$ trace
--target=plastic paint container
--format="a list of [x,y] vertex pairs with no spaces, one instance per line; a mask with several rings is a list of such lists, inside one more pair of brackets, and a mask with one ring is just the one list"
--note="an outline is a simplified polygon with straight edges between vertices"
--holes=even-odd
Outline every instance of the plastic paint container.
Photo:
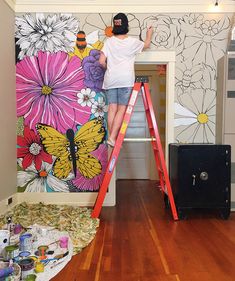
[[44,272],[44,263],[42,262],[36,262],[35,265],[35,271],[36,273],[40,273]]
[[19,247],[16,245],[9,245],[5,247],[4,252],[4,260],[8,261],[18,256],[19,254]]
[[22,226],[19,224],[15,224],[14,229],[13,230],[14,234],[19,234],[22,230]]
[[21,273],[22,279],[26,278],[27,275],[32,274],[33,274],[34,270],[34,261],[32,259],[28,258],[27,259],[23,259],[18,262],[20,263],[18,263],[21,268]]
[[60,243],[60,247],[63,248],[68,248],[68,236],[62,236],[64,237],[60,237],[59,241]]
[[25,234],[21,235],[19,239],[20,243],[20,251],[31,251],[32,247],[32,234],[30,233],[23,233]]

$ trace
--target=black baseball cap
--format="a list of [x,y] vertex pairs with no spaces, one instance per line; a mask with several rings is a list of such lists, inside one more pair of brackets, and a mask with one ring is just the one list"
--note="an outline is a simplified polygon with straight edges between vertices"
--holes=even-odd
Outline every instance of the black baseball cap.
[[129,29],[128,20],[127,16],[123,13],[118,13],[118,14],[114,16],[113,21],[113,29],[112,31],[114,35],[124,34],[128,33]]

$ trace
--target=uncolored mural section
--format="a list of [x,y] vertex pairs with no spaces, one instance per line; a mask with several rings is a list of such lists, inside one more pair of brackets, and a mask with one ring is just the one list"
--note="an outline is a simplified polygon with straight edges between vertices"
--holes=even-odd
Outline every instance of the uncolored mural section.
[[0,201],[10,196],[16,192],[16,165],[15,161],[16,157],[16,116],[15,93],[15,62],[14,27],[14,23],[15,17],[14,13],[4,1],[0,1],[0,36],[1,40],[0,47],[0,95],[1,99],[0,106],[0,128],[1,132],[0,153]]

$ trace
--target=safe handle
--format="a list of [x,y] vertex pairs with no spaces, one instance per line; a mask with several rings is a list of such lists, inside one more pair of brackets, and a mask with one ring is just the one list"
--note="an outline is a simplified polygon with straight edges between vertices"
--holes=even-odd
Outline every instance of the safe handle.
[[196,184],[196,175],[194,173],[192,176],[192,185],[195,186]]

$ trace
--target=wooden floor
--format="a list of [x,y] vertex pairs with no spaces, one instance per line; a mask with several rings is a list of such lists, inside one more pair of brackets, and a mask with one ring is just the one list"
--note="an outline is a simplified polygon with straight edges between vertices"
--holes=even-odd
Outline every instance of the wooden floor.
[[78,255],[74,256],[70,262],[56,277],[50,280],[57,281],[181,281],[235,281],[235,213],[231,214],[229,220],[222,220],[215,212],[206,212],[192,211],[186,220],[173,222],[170,211],[164,208],[163,198],[154,181],[148,181],[120,180],[117,185],[117,207],[103,207],[101,215],[101,222],[96,237],[89,246]]

